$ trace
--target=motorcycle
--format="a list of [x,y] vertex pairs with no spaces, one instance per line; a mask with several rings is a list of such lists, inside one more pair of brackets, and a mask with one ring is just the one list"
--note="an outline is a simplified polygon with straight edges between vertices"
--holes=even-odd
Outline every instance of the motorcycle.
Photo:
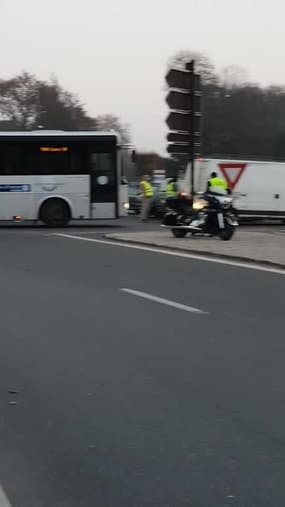
[[174,199],[169,199],[167,203],[167,211],[163,219],[162,227],[171,229],[173,235],[177,238],[184,238],[189,232],[193,235],[200,235],[212,237],[216,236],[225,241],[230,240],[233,236],[235,230],[238,225],[237,215],[233,207],[233,198],[226,194],[205,193],[205,194],[196,195],[193,200],[184,194]]

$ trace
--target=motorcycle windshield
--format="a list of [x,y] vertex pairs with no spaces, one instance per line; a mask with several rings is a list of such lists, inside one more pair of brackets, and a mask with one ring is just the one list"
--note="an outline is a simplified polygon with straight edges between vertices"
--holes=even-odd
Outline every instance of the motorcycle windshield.
[[211,187],[211,188],[209,192],[210,194],[217,195],[227,195],[227,191],[224,189],[218,186],[216,187]]

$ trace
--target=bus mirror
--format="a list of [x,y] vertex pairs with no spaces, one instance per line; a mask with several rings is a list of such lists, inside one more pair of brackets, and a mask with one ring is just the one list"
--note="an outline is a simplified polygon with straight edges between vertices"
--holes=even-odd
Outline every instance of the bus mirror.
[[134,150],[132,150],[131,155],[131,162],[134,163],[136,162],[136,151]]

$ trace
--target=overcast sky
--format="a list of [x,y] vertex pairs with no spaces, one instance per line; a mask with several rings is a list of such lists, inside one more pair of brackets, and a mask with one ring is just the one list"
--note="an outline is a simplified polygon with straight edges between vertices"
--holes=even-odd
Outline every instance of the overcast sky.
[[248,70],[252,79],[266,85],[272,83],[285,84],[285,67],[283,55],[285,44],[285,0],[0,0],[0,44],[1,78],[7,78],[24,69],[46,79],[54,72],[63,86],[79,95],[91,115],[108,113],[118,115],[125,122],[130,124],[134,142],[139,149],[165,151],[166,120],[167,110],[164,101],[164,78],[167,59],[178,50],[187,49],[205,53],[218,68],[233,64],[241,65]]

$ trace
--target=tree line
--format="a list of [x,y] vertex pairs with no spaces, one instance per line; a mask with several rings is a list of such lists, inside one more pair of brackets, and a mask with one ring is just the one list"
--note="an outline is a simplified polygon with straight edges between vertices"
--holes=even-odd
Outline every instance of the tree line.
[[[167,63],[167,68],[176,68],[185,69],[185,64],[193,59],[195,60],[196,71],[201,74],[203,95],[202,102],[202,144],[201,155],[205,157],[219,157],[270,160],[285,160],[285,86],[273,86],[264,87],[256,83],[252,82],[246,70],[236,65],[230,65],[218,71],[206,55],[188,50],[178,52],[171,57]],[[184,169],[188,157],[184,156],[174,159],[162,157],[154,153],[137,154],[137,168],[139,174],[151,172],[151,168],[160,169],[164,168],[169,176],[175,175]]]
[[246,71],[238,66],[232,65],[225,68],[218,72],[212,63],[205,55],[188,51],[180,51],[169,60],[168,65],[172,67],[184,68],[186,62],[192,59],[196,60],[196,69],[202,75],[203,93],[202,105],[203,109],[202,134],[202,156],[219,156],[266,159],[285,159],[285,86],[273,86],[263,87],[251,81]]
[[0,130],[27,130],[40,128],[51,130],[108,130],[112,129],[120,133],[123,143],[130,143],[130,134],[128,126],[122,123],[118,117],[108,114],[102,116],[92,117],[88,114],[85,107],[76,95],[64,89],[54,76],[48,81],[44,81],[27,72],[23,72],[10,79],[0,79]]

